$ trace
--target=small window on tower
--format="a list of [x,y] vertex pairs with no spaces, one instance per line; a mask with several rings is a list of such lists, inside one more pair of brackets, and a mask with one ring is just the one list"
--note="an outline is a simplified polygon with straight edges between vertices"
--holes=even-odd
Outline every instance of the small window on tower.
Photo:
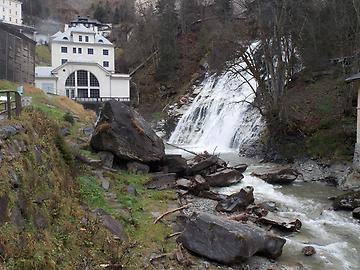
[[63,53],[67,53],[67,47],[61,47],[61,52]]
[[79,38],[79,42],[82,42],[83,40],[82,36],[80,34]]

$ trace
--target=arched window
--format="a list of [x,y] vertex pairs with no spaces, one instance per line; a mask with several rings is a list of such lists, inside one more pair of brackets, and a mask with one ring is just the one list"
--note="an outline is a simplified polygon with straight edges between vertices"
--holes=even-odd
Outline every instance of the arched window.
[[67,37],[63,37],[63,40],[68,40],[68,38]]
[[66,95],[71,98],[96,98],[100,97],[100,85],[98,80],[96,76],[90,72],[85,70],[79,70],[70,74],[67,79],[65,83]]
[[103,43],[103,40],[101,39],[100,38],[98,42],[100,43]]

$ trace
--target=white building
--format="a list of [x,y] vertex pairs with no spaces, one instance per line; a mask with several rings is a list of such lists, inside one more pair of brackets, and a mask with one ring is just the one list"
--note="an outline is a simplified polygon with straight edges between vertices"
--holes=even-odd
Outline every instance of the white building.
[[0,0],[0,21],[6,23],[20,25],[22,24],[22,2],[15,0]]
[[36,67],[35,76],[35,83],[37,87],[42,89],[46,92],[60,95],[64,95],[82,101],[96,101],[100,98],[105,99],[115,99],[127,101],[130,97],[130,74],[115,74],[115,56],[113,44],[106,38],[102,34],[101,24],[99,22],[85,18],[79,17],[76,21],[72,21],[69,25],[65,25],[65,30],[57,33],[51,37],[51,67]]

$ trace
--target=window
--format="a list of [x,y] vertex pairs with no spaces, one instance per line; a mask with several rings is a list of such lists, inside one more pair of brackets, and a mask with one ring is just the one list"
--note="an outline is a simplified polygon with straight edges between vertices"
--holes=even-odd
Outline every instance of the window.
[[73,47],[73,53],[76,54],[77,50],[77,48]]
[[103,64],[104,67],[109,67],[109,62],[108,61],[104,61]]
[[100,90],[98,89],[90,89],[90,97],[93,98],[99,98],[100,96]]
[[104,49],[103,51],[103,55],[109,55],[109,50],[108,49]]
[[68,38],[67,37],[63,37],[63,40],[68,40]]
[[75,89],[66,89],[66,96],[70,98],[75,98]]
[[81,34],[79,37],[79,42],[82,42],[83,40]]
[[99,83],[96,77],[91,73],[90,74],[90,86],[93,87],[99,87]]
[[103,43],[103,40],[101,39],[100,38],[98,42],[100,43]]
[[61,59],[61,64],[64,64],[68,62],[68,60],[66,59]]
[[79,88],[78,91],[78,95],[76,95],[80,98],[88,98],[88,89],[86,88],[82,89],[84,88]]
[[73,72],[67,79],[65,85],[66,86],[75,87],[75,72]]
[[82,48],[78,48],[78,53],[81,54],[82,54]]
[[77,85],[80,86],[88,86],[88,72],[84,70],[79,70],[81,71],[77,71]]
[[63,53],[67,53],[67,47],[61,47],[61,52]]
[[94,53],[94,49],[90,48],[88,48],[88,54],[89,54],[93,55]]
[[85,36],[85,42],[89,42],[89,36]]

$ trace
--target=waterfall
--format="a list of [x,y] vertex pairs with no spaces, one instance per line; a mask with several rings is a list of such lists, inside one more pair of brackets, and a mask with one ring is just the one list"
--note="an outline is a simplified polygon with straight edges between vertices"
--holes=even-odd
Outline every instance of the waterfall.
[[[191,146],[200,150],[215,151],[231,151],[247,147],[255,143],[259,137],[264,125],[261,117],[258,111],[250,104],[254,99],[254,94],[252,89],[256,89],[256,81],[248,73],[244,72],[240,75],[228,70],[219,75],[215,75],[209,76],[200,84],[196,90],[200,92],[183,116],[181,118],[169,141],[173,144]],[[246,65],[240,62],[238,69],[242,68]]]

